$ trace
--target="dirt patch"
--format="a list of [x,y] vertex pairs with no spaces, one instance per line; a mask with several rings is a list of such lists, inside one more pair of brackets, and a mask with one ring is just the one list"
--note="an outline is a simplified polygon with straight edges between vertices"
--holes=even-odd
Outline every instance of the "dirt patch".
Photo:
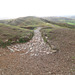
[[36,27],[22,27],[20,28],[29,29],[34,30]]
[[75,60],[75,30],[70,29],[66,28],[62,28],[58,29],[55,29],[51,31],[46,30],[48,31],[44,30],[44,37],[46,33],[46,37],[48,37],[49,43],[54,46],[58,49],[59,49],[59,52],[54,55],[56,56],[53,56],[53,59],[55,59],[55,65],[58,60],[59,67],[58,65],[57,69],[58,67],[60,71],[58,72],[62,71],[62,75],[70,75],[68,74],[73,75],[75,74],[75,64],[74,66],[75,62],[74,64]]

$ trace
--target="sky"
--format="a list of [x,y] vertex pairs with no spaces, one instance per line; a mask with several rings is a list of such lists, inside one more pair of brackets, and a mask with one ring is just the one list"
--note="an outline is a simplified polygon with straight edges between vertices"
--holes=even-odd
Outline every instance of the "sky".
[[68,16],[75,15],[75,0],[0,0],[0,19],[13,18],[23,17],[30,16],[44,17],[48,16],[46,17],[51,16],[66,16],[67,15]]

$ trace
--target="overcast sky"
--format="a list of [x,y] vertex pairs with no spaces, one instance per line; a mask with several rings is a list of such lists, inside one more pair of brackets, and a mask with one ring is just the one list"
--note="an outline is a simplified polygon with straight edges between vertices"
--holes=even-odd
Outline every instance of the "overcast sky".
[[9,18],[26,17],[24,16],[36,16],[40,17],[45,16],[58,16],[71,15],[75,15],[75,0],[0,0],[0,19]]

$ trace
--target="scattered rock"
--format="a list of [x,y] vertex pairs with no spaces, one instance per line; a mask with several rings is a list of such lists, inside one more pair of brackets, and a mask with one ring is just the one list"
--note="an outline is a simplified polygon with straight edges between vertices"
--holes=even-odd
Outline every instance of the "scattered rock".
[[48,54],[50,54],[50,52],[45,52]]
[[52,45],[51,46],[52,50],[58,50],[58,48],[56,46]]
[[[33,39],[28,42],[23,44],[16,44],[16,45],[8,46],[8,48],[11,52],[15,52],[15,51],[28,50],[25,54],[28,54],[29,52],[30,56],[38,56],[38,53],[39,55],[45,55],[45,54],[49,54],[57,51],[56,50],[53,50],[51,51],[51,49],[50,46],[44,42],[43,38],[42,38],[40,31],[41,28],[39,27],[39,28],[37,28],[36,30],[34,30],[34,36]],[[52,48],[54,49],[55,47],[52,45]],[[49,38],[46,36],[46,38]],[[51,51],[51,52],[50,51]]]
[[58,51],[56,50],[52,50],[52,53],[56,53]]
[[52,74],[52,72],[47,72],[50,74]]
[[32,50],[32,47],[29,49]]

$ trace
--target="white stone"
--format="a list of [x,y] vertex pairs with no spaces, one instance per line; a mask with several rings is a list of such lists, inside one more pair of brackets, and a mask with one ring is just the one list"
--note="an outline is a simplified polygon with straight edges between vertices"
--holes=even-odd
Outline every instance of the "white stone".
[[50,54],[50,52],[45,52],[48,54]]
[[32,47],[29,49],[32,50]]
[[36,53],[35,56],[38,56]]

